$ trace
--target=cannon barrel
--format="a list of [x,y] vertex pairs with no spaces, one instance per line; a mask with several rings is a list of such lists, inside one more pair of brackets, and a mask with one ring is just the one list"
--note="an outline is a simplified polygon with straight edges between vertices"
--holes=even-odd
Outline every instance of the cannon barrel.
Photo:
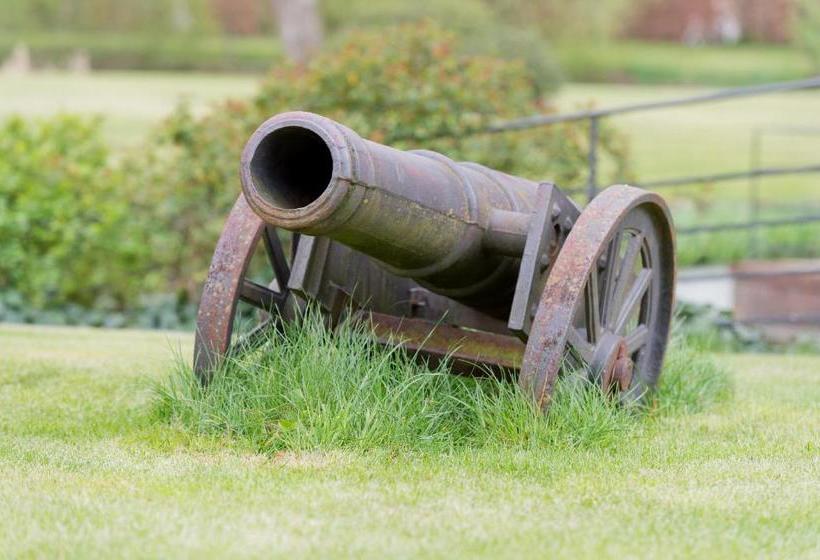
[[[622,184],[603,190],[583,210],[550,182],[535,183],[471,163],[458,163],[434,151],[401,151],[364,139],[339,123],[312,113],[290,112],[269,119],[250,137],[241,157],[242,194],[233,207],[214,254],[198,312],[194,369],[205,383],[226,356],[264,348],[271,330],[298,318],[303,305],[315,303],[330,327],[346,317],[369,325],[378,343],[401,344],[417,358],[448,362],[456,372],[506,375],[519,368],[519,386],[545,411],[565,364],[623,402],[646,399],[661,371],[674,300],[674,233],[668,209],[659,195]],[[244,333],[233,332],[237,318],[246,314],[240,303],[260,309],[259,323]]]
[[288,112],[273,117],[262,124],[250,138],[241,156],[242,189],[251,208],[268,224],[296,232],[332,238],[380,261],[391,273],[412,278],[433,291],[499,316],[508,313],[531,216],[535,205],[538,184],[472,163],[458,163],[440,154],[424,150],[402,151],[366,140],[348,128],[328,118],[305,112]]

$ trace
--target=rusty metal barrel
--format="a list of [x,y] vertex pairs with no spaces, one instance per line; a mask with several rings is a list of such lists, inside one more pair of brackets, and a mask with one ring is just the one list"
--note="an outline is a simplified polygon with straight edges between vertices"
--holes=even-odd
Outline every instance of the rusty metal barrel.
[[412,278],[431,290],[496,315],[508,313],[531,216],[534,209],[538,184],[475,164],[456,162],[434,151],[402,151],[366,140],[348,128],[328,118],[305,112],[282,113],[264,122],[251,137],[242,153],[241,168],[242,188],[249,205],[267,224],[296,232],[331,238],[378,260],[392,273]]

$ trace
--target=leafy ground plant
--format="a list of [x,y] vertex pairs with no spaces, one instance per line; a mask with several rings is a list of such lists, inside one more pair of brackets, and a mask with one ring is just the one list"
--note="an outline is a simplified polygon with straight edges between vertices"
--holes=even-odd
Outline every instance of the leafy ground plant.
[[[163,420],[200,434],[226,435],[243,439],[260,451],[354,449],[387,448],[397,450],[444,451],[458,448],[487,446],[581,448],[614,446],[640,425],[647,412],[621,406],[579,376],[566,376],[558,385],[550,412],[545,418],[530,405],[512,382],[492,378],[478,379],[453,376],[443,366],[433,369],[422,367],[401,349],[379,347],[362,326],[346,324],[330,333],[316,312],[308,312],[303,320],[286,325],[282,332],[272,332],[269,339],[258,349],[227,360],[207,387],[201,386],[186,361],[180,358],[170,378],[154,385],[156,413]],[[673,341],[663,382],[647,414],[696,411],[727,398],[732,393],[727,373],[682,340]]]

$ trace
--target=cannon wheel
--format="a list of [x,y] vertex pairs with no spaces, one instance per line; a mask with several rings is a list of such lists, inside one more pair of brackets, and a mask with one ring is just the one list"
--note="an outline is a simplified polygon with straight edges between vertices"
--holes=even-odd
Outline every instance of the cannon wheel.
[[628,186],[618,185],[605,190],[586,207],[573,227],[559,253],[550,272],[537,309],[523,359],[518,383],[542,410],[547,410],[560,369],[584,370],[607,391],[618,392],[623,401],[642,401],[654,387],[660,374],[669,331],[674,297],[674,237],[668,208],[658,195]]
[[[250,344],[276,320],[283,315],[288,297],[287,287],[292,259],[286,255],[276,229],[267,226],[251,209],[241,194],[229,215],[216,247],[203,290],[198,311],[194,351],[194,371],[203,382],[207,382],[213,370],[233,348]],[[266,285],[259,284],[247,277],[250,262],[260,242],[263,243],[268,262],[273,273],[273,280]],[[238,305],[240,300],[258,309],[259,320],[256,326],[239,338],[234,335]],[[292,254],[298,242],[298,235],[294,235],[292,242]]]

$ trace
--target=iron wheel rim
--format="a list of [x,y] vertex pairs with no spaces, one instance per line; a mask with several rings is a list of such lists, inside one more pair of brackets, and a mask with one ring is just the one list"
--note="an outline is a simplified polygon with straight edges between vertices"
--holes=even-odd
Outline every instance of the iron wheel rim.
[[[658,382],[667,342],[674,301],[674,237],[668,208],[659,196],[633,187],[618,185],[605,190],[587,206],[569,234],[551,269],[535,315],[519,378],[519,384],[541,410],[547,410],[560,372],[582,367],[594,383],[607,382],[607,370],[621,344],[625,342],[634,370],[626,387],[619,387],[620,399],[625,402],[644,401]],[[637,263],[633,269],[615,273],[629,258],[630,253],[636,253]],[[606,295],[617,286],[622,290],[620,297],[608,300]],[[633,305],[630,313],[624,310],[625,303]],[[617,365],[625,366],[626,362],[618,360]]]

